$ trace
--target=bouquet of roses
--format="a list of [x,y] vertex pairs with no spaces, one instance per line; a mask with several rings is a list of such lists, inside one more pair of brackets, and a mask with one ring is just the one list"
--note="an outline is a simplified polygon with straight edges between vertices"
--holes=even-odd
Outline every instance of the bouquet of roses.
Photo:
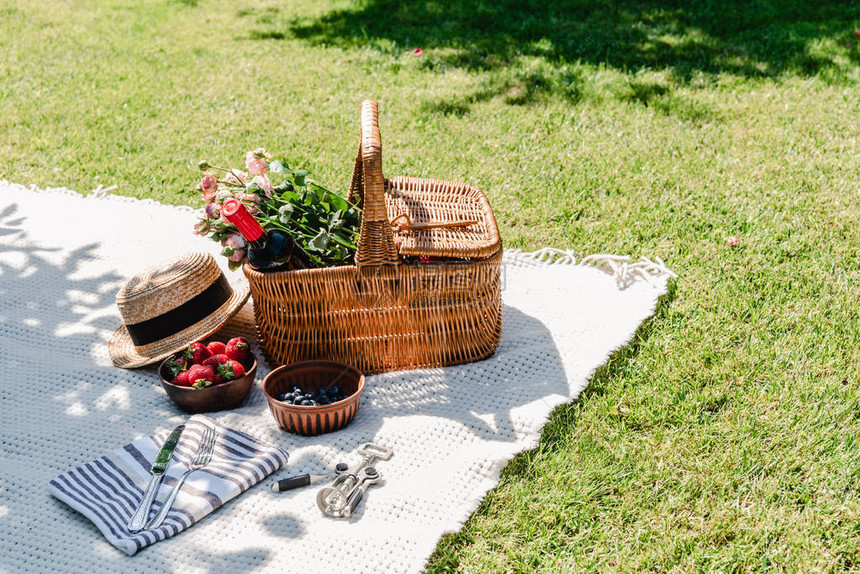
[[221,213],[221,207],[226,199],[239,199],[266,231],[280,230],[288,234],[305,253],[313,265],[324,267],[350,264],[354,258],[360,226],[360,209],[348,200],[334,193],[309,177],[306,170],[291,170],[283,160],[274,160],[263,148],[246,153],[245,171],[215,166],[204,160],[197,165],[205,174],[198,186],[206,203],[203,216],[195,226],[196,234],[210,237],[223,245],[222,255],[228,257],[230,269],[235,270],[246,260],[246,239]]

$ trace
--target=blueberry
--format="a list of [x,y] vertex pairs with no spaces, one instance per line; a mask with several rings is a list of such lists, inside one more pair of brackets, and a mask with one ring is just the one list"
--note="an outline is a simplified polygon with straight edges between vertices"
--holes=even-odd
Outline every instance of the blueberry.
[[337,385],[333,385],[332,387],[328,389],[328,393],[332,395],[337,395],[340,393],[340,389]]
[[304,401],[302,400],[304,399],[296,397],[292,402],[293,405],[299,405]]
[[300,394],[302,393],[302,389],[298,386],[294,386],[291,391],[295,394]]
[[280,400],[289,401],[291,401],[290,402],[294,400],[295,396],[293,393],[286,393],[282,396],[284,397]]
[[314,401],[305,399],[306,400],[302,400],[300,404],[303,406],[313,406],[313,402]]
[[321,388],[317,390],[317,395],[320,396],[327,395],[328,393],[327,389],[325,388]]
[[327,395],[323,395],[319,397],[318,401],[320,405],[327,405],[331,403],[330,399]]
[[278,396],[278,400],[282,401],[286,401],[286,395],[287,394],[283,393]]

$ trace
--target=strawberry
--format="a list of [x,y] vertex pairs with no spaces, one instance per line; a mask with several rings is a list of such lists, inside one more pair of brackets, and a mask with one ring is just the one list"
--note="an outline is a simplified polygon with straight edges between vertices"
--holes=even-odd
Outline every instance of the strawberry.
[[217,371],[220,366],[228,363],[231,359],[225,354],[216,354],[204,360],[202,364],[210,366]]
[[224,354],[225,352],[226,345],[219,341],[212,341],[206,346],[213,356],[216,355]]
[[184,357],[196,364],[201,364],[206,358],[210,357],[212,353],[203,344],[198,342],[199,343],[193,343],[185,350]]
[[215,379],[215,371],[211,366],[205,365],[192,365],[187,372],[189,384],[195,388],[201,388],[209,386],[213,384]]
[[165,367],[170,375],[174,377],[179,373],[186,370],[190,366],[190,362],[183,356],[169,358],[165,362]]
[[226,382],[241,377],[245,374],[245,370],[243,366],[239,361],[233,360],[229,360],[227,363],[222,365],[217,368],[217,372]]
[[230,339],[226,345],[225,354],[230,358],[239,361],[245,360],[249,352],[249,343],[242,337],[235,337],[237,338]]
[[177,373],[173,380],[173,384],[181,386],[190,387],[191,383],[188,378],[188,370]]

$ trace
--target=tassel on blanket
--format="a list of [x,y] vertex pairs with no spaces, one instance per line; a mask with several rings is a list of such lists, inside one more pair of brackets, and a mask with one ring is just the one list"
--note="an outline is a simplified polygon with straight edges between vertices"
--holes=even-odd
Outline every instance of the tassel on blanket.
[[541,264],[590,266],[598,268],[610,274],[615,278],[618,288],[622,290],[627,288],[638,280],[644,280],[653,286],[657,285],[658,281],[665,278],[674,278],[678,276],[668,268],[658,256],[654,260],[644,257],[634,263],[630,256],[620,256],[608,254],[596,254],[587,256],[578,262],[573,251],[547,247],[533,252],[523,252],[519,250],[508,250],[521,257]]

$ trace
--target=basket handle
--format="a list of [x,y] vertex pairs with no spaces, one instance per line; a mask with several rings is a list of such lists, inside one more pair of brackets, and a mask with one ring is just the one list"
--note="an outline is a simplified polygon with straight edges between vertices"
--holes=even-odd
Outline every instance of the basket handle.
[[378,103],[367,99],[361,105],[361,145],[354,169],[351,184],[351,196],[360,196],[360,204],[363,210],[360,233],[355,258],[356,266],[360,268],[387,265],[400,265],[400,259],[394,243],[393,234],[387,214],[384,193],[384,180],[382,170],[381,139],[378,124]]
[[[402,213],[391,220],[391,226],[393,229],[410,231],[415,230],[453,228],[467,227],[478,224],[478,220],[437,221],[433,221],[414,223],[407,213]],[[400,220],[405,220],[405,223],[401,223]]]

